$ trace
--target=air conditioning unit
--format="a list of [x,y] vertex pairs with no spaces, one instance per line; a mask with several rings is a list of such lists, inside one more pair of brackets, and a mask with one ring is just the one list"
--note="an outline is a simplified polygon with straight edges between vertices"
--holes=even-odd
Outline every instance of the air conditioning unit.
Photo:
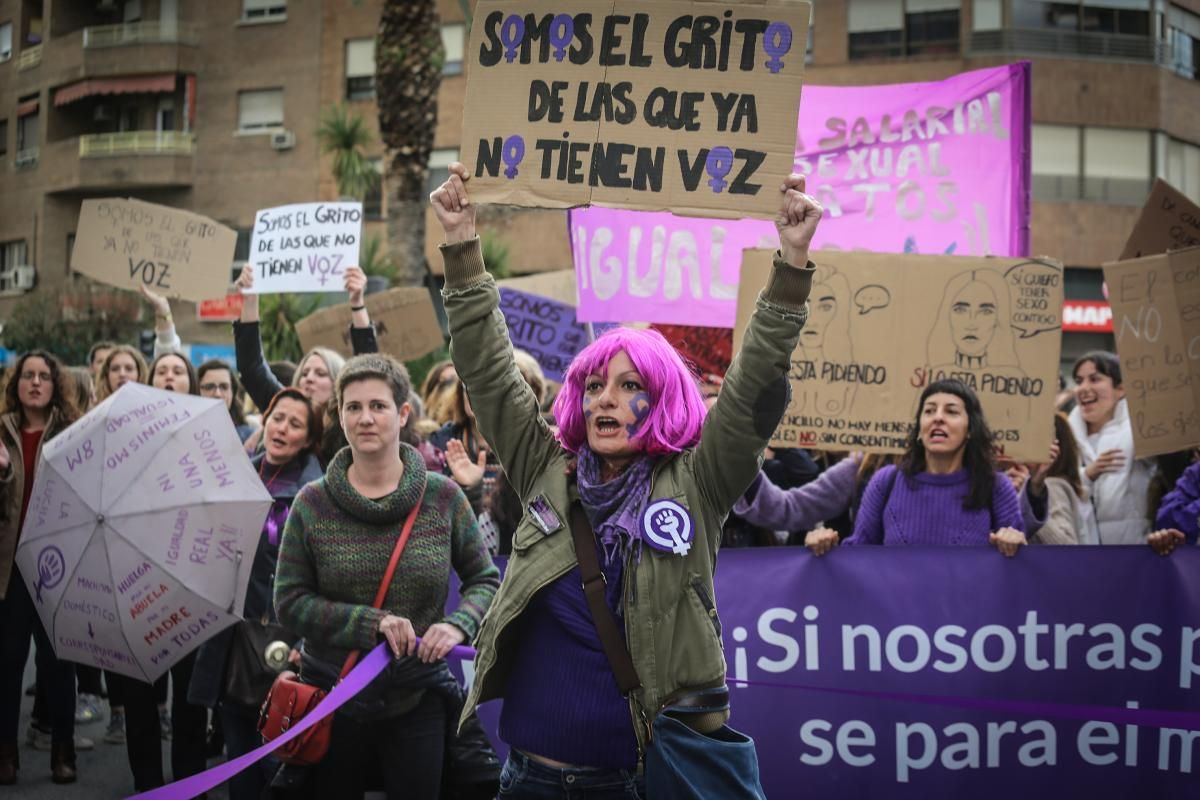
[[13,288],[24,291],[30,290],[34,287],[36,280],[36,267],[29,265],[18,265],[11,270],[10,280],[10,284]]
[[277,150],[287,150],[295,147],[295,136],[294,132],[287,130],[281,130],[271,133],[271,146]]
[[17,152],[14,160],[15,166],[19,168],[33,166],[38,163],[38,150],[35,148],[33,149],[22,150]]
[[113,106],[106,104],[98,104],[93,111],[93,120],[97,122],[103,122],[115,120],[115,110]]

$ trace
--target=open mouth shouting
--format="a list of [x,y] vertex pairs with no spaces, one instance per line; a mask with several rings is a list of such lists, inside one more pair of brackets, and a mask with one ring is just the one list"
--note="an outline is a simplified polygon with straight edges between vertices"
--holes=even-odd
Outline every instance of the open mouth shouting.
[[598,436],[605,437],[618,436],[622,430],[622,426],[619,420],[610,416],[601,415],[592,417],[592,424]]

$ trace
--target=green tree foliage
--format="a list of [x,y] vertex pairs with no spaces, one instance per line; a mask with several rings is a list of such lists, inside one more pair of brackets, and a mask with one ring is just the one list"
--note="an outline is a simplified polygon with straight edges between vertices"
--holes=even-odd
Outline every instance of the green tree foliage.
[[67,364],[86,365],[88,351],[94,342],[106,340],[136,344],[139,331],[143,326],[139,320],[141,305],[136,296],[128,292],[86,284],[80,291],[61,294],[45,291],[37,292],[19,300],[7,321],[0,338],[7,349],[19,354],[39,347],[57,355]]
[[318,133],[318,139],[322,153],[333,156],[332,172],[341,196],[362,200],[369,191],[378,186],[382,177],[365,152],[372,142],[372,136],[361,115],[348,109],[344,104],[329,106],[323,113]]

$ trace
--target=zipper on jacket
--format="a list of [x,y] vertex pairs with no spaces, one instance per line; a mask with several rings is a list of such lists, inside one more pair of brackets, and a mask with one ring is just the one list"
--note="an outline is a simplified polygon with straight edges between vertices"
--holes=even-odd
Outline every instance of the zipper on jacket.
[[721,639],[722,631],[720,620],[715,606],[704,587],[702,579],[698,576],[692,578],[690,582],[693,589],[705,610],[712,624],[718,639]]

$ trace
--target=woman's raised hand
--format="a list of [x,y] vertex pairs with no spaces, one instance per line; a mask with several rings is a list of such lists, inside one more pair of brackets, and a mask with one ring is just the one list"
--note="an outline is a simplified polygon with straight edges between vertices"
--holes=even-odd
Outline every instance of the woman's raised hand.
[[461,162],[454,162],[449,165],[449,178],[439,187],[430,194],[430,202],[445,233],[447,243],[454,243],[468,240],[475,237],[475,210],[467,194],[465,183],[471,175]]
[[345,268],[344,277],[344,289],[348,294],[351,307],[358,307],[364,304],[366,281],[367,280],[365,274],[359,266],[350,266]]
[[1005,527],[989,535],[989,543],[993,545],[1006,557],[1010,558],[1016,555],[1020,547],[1027,544],[1025,533],[1010,527]]
[[483,479],[485,474],[487,461],[487,452],[484,448],[479,449],[477,461],[473,462],[462,443],[456,439],[450,439],[445,452],[447,465],[455,481],[465,489],[479,484]]
[[809,259],[808,255],[811,242],[824,210],[818,201],[805,193],[806,180],[804,176],[792,173],[781,186],[782,197],[780,209],[775,221],[780,239],[781,253],[785,261],[792,266],[800,268],[805,267]]

